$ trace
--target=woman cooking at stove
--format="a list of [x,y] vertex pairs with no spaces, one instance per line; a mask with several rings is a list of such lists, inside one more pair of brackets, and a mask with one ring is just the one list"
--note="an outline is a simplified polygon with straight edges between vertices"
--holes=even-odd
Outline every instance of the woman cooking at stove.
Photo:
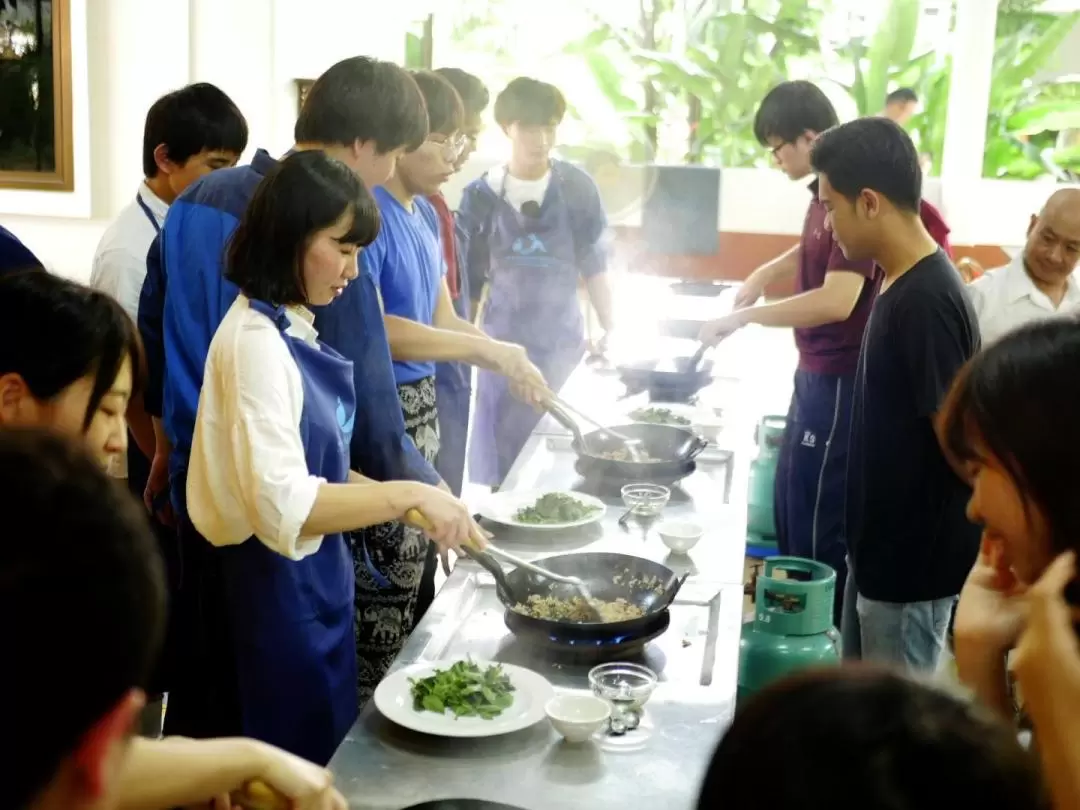
[[349,469],[349,445],[359,392],[354,388],[352,364],[318,340],[308,306],[330,304],[357,275],[357,252],[374,240],[381,224],[376,206],[360,179],[349,168],[317,150],[294,153],[269,173],[257,190],[229,246],[227,274],[241,291],[212,340],[198,409],[187,488],[190,516],[199,533],[210,542],[195,555],[192,575],[198,578],[204,661],[199,662],[205,681],[197,691],[209,724],[223,735],[241,734],[272,743],[320,764],[327,762],[357,715],[353,558],[342,532],[402,518],[416,507],[434,527],[430,535],[440,547],[454,548],[480,533],[463,504],[437,488],[413,482],[374,483]]
[[[485,279],[488,284],[487,299],[480,316],[481,326],[491,337],[523,345],[553,391],[559,391],[584,354],[584,322],[578,295],[579,279],[583,278],[605,334],[612,327],[612,303],[602,238],[606,230],[606,219],[597,189],[590,177],[578,168],[550,157],[556,134],[566,110],[565,98],[555,86],[525,77],[514,79],[497,97],[494,108],[496,121],[511,141],[510,163],[493,169],[465,189],[458,215],[467,248],[466,264],[474,297],[479,297]],[[512,397],[507,380],[480,370],[469,457],[470,480],[492,486],[500,485],[539,419],[534,409]]]

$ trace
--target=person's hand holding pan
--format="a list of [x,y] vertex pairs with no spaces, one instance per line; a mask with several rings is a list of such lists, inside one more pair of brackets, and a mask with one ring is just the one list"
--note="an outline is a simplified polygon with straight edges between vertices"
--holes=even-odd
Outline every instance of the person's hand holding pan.
[[705,323],[700,330],[698,337],[699,341],[708,346],[716,345],[746,325],[745,308],[734,311],[715,320]]
[[514,396],[541,411],[552,394],[542,373],[530,360],[525,349],[519,345],[493,341],[492,364],[497,372],[508,378]]
[[438,547],[440,551],[450,550],[460,553],[463,545],[470,545],[478,549],[485,549],[489,535],[476,523],[465,504],[454,496],[434,487],[419,485],[415,496],[405,514],[404,522],[424,532]]

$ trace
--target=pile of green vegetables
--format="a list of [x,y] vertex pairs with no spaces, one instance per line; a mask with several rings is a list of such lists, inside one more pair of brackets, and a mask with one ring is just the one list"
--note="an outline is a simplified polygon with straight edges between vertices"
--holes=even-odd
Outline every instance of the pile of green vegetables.
[[676,426],[689,426],[692,422],[688,419],[675,413],[671,409],[656,407],[638,408],[630,413],[630,417],[634,420],[638,422]]
[[539,525],[568,523],[583,520],[600,511],[598,507],[585,504],[573,497],[559,493],[548,493],[539,498],[532,506],[524,507],[517,511],[515,518],[520,523]]
[[470,659],[456,662],[447,670],[436,670],[431,676],[421,679],[410,679],[412,697],[415,711],[428,711],[443,715],[448,709],[456,717],[479,717],[486,720],[495,718],[512,705],[514,686],[500,665],[491,665],[483,670]]

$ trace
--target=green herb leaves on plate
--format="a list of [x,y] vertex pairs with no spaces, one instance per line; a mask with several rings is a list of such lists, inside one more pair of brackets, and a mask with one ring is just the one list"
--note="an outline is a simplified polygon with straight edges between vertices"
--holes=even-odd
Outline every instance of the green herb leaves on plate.
[[540,497],[533,505],[519,509],[515,515],[515,520],[521,523],[537,525],[544,525],[568,523],[584,520],[601,510],[598,507],[586,504],[571,496],[559,493],[549,493]]
[[469,659],[456,662],[447,670],[436,670],[431,676],[421,679],[409,678],[414,711],[428,711],[439,714],[449,711],[456,717],[478,717],[487,720],[497,717],[513,703],[514,686],[500,665],[491,665],[483,669]]

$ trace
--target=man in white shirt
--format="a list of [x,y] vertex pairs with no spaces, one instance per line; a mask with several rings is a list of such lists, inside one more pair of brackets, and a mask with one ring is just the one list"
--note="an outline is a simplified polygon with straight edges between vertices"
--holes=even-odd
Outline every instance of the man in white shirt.
[[[170,204],[184,189],[200,177],[216,169],[235,165],[247,142],[248,130],[246,121],[232,100],[215,85],[196,82],[157,99],[148,112],[145,124],[142,160],[144,177],[131,203],[123,209],[103,235],[93,259],[90,285],[116,298],[133,320],[137,320],[139,300],[146,273],[146,257],[151,244],[159,232]],[[151,421],[136,419],[130,423],[133,440],[128,457],[141,452],[152,457],[154,436]],[[128,477],[127,464],[121,463],[109,469],[116,477]],[[133,482],[132,490],[141,499],[145,479]]]
[[[169,205],[185,188],[212,170],[235,165],[248,140],[247,122],[231,99],[213,84],[196,83],[167,94],[153,104],[146,117],[142,158],[144,177],[131,203],[125,207],[105,232],[97,248],[92,267],[90,285],[114,297],[135,322],[145,275],[147,254],[164,221]],[[127,478],[131,492],[142,501],[155,447],[154,425],[141,408],[129,411],[130,440],[127,456],[114,459],[108,471],[115,477]],[[165,688],[167,661],[152,683],[152,697],[143,718],[142,733],[157,737],[161,727],[161,703],[153,697]],[[177,568],[174,530],[153,520],[171,577]]]
[[1017,327],[1032,321],[1069,313],[1080,308],[1080,284],[1074,272],[1080,259],[1080,189],[1068,188],[1054,191],[1040,213],[1032,216],[1023,250],[1007,265],[989,271],[966,287],[978,316],[984,344],[991,342]]

